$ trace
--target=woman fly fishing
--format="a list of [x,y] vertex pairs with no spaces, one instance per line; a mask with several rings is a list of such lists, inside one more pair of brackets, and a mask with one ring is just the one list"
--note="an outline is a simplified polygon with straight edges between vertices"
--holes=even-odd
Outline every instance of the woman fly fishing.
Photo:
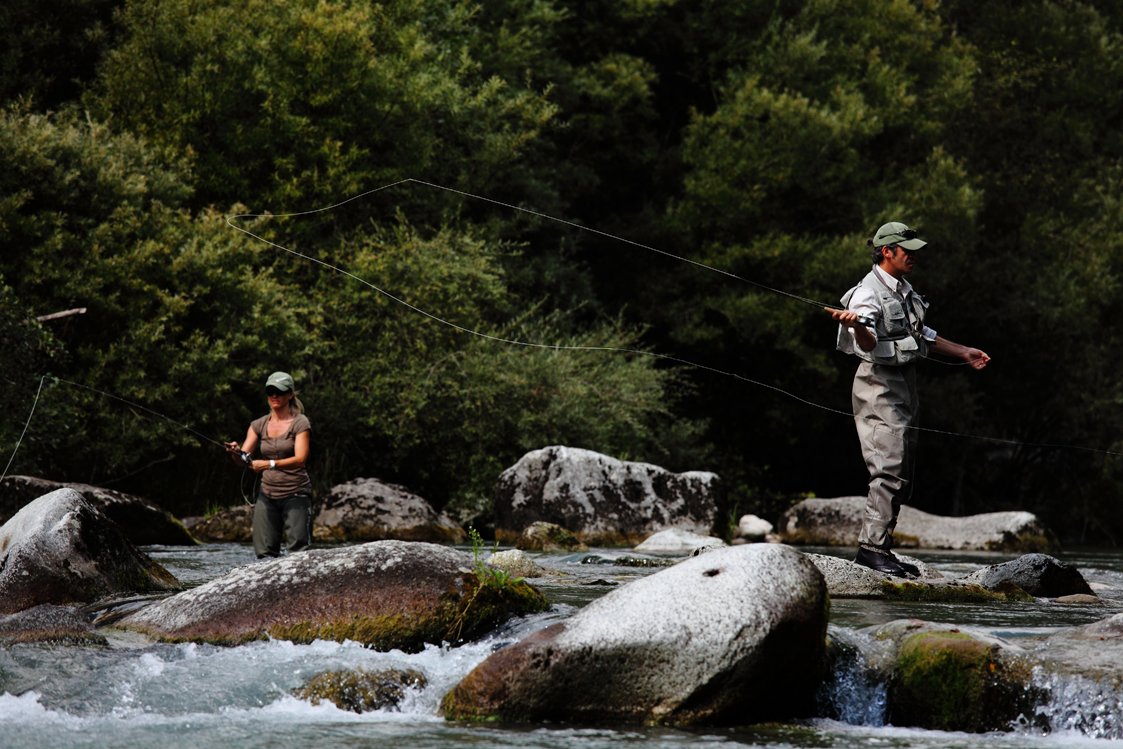
[[[286,546],[289,553],[309,548],[312,538],[312,502],[311,481],[305,466],[309,455],[311,425],[297,396],[293,378],[285,372],[275,372],[269,376],[265,388],[271,412],[250,423],[244,443],[240,446],[235,442],[225,443],[234,462],[246,464],[262,477],[254,509],[253,540],[255,554],[259,558],[280,556],[282,530],[287,541]],[[260,451],[260,459],[250,459],[256,449]]]

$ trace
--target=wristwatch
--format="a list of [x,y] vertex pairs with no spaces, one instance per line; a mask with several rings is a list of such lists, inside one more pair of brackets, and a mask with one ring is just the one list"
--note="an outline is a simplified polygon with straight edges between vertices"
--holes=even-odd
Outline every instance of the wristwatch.
[[277,466],[275,460],[271,459],[270,458],[269,465],[270,463],[270,468],[273,469]]

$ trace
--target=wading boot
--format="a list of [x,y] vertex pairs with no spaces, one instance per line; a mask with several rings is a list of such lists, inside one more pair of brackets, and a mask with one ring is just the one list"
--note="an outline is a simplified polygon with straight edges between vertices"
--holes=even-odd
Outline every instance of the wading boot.
[[882,573],[898,577],[919,576],[919,570],[913,565],[901,562],[891,552],[866,546],[860,545],[854,561],[858,564]]

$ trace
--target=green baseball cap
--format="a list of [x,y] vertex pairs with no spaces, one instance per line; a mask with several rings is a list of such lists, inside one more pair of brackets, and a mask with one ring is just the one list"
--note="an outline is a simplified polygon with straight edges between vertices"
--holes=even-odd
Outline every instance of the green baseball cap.
[[295,385],[293,378],[287,373],[278,371],[271,374],[266,383],[266,388],[273,387],[282,392],[294,391]]
[[897,245],[906,250],[918,250],[928,243],[917,238],[917,232],[901,222],[890,222],[883,225],[878,229],[873,242],[873,247],[880,247],[890,245]]

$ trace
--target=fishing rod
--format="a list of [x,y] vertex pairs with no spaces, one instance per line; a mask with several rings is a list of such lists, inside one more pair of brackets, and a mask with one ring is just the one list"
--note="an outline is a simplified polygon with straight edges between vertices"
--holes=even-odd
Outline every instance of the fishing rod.
[[[199,431],[188,425],[159,412],[109,392],[53,376],[44,375],[40,379],[36,394],[27,420],[10,458],[3,472],[0,476],[0,482],[4,479],[13,462],[34,415],[44,384],[48,379],[56,383],[60,383],[83,389],[116,400],[170,422],[192,433],[199,438],[217,445],[230,453],[228,444]],[[248,454],[243,451],[238,455],[243,465],[243,479],[245,470],[252,464]],[[247,499],[243,490],[243,498]]]
[[[773,391],[806,405],[831,413],[858,419],[853,413],[810,401],[773,385],[749,378],[739,374],[668,355],[649,351],[611,347],[550,345],[500,337],[467,328],[428,312],[344,269],[272,241],[232,222],[237,219],[260,218],[292,218],[326,212],[381,191],[411,183],[490,203],[638,247],[690,264],[827,311],[838,310],[820,302],[760,283],[679,255],[563,219],[475,194],[410,178],[372,189],[327,207],[283,214],[237,214],[224,217],[230,227],[274,248],[319,265],[357,281],[397,303],[436,322],[461,332],[499,343],[559,351],[603,351],[647,356],[732,378]],[[910,425],[905,428],[920,432],[986,441],[1004,445],[1076,450],[1111,456],[1123,456],[1123,453],[1080,446],[1026,442]],[[923,356],[928,360],[951,366],[961,365]],[[874,321],[861,317],[857,320],[862,324],[873,325]]]

